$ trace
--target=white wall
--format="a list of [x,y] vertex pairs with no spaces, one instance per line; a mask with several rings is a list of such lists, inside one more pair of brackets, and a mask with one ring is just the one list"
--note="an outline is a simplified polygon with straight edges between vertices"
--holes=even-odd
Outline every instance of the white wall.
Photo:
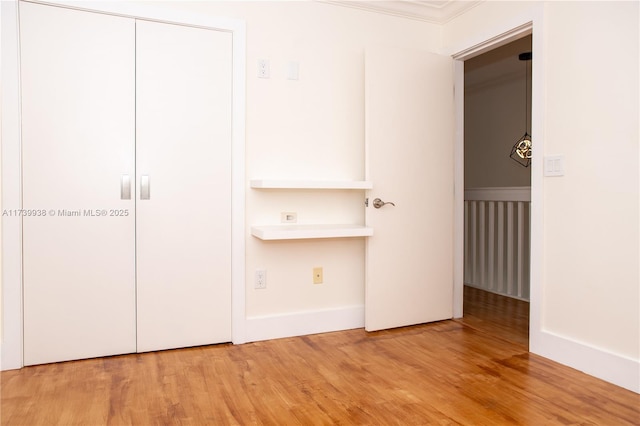
[[[540,270],[531,272],[537,281],[532,350],[640,392],[638,377],[639,318],[638,259],[638,3],[565,3],[485,2],[443,27],[314,2],[182,2],[156,4],[216,16],[223,15],[247,20],[247,113],[246,162],[247,178],[363,178],[364,170],[363,54],[367,46],[384,45],[456,53],[534,19],[534,56],[542,68],[534,71],[534,133],[537,125],[545,155],[562,154],[566,155],[566,177],[543,179],[540,162],[532,167],[534,201],[539,192],[544,218],[533,243]],[[278,222],[280,211],[298,211],[299,222],[329,221],[362,222],[361,192],[313,193],[302,191],[291,196],[277,191],[247,190],[247,316],[284,316],[302,311],[317,312],[364,304],[364,242],[360,239],[264,243],[250,236],[250,224]],[[268,289],[253,291],[253,273],[256,268],[267,268]],[[259,80],[256,76],[258,58],[270,59],[272,79]],[[288,61],[300,61],[300,81],[286,81],[284,71]],[[311,285],[311,267],[324,266],[325,285]],[[599,359],[623,364],[617,373],[599,365]],[[539,60],[535,52],[545,52]],[[536,93],[535,81],[542,85]]]
[[[441,28],[431,24],[314,2],[180,2],[161,5],[212,15],[246,19],[247,28],[247,111],[246,162],[247,178],[346,179],[364,179],[364,52],[368,46],[410,47],[430,51],[438,50],[441,44]],[[364,302],[364,238],[347,239],[263,242],[250,235],[251,224],[277,224],[282,211],[298,212],[298,223],[364,223],[364,191],[255,190],[247,188],[247,238],[246,242],[247,314],[248,318],[288,316],[277,327],[295,327],[297,319],[289,314],[316,312],[334,309],[352,309],[361,316]],[[267,269],[267,290],[254,290],[253,281],[256,267]],[[257,79],[257,63],[260,58],[269,59],[271,68],[271,79]],[[299,61],[300,81],[287,81],[285,71],[289,61]],[[315,265],[324,267],[324,285],[312,284],[312,269]],[[268,337],[263,333],[253,334],[250,321],[248,339]],[[362,326],[363,316],[358,321],[344,322],[345,327]],[[269,336],[287,335],[289,331],[273,329]]]
[[[445,49],[453,53],[482,42],[528,21],[533,21],[534,80],[533,85],[535,147],[543,149],[532,169],[532,200],[534,212],[532,251],[532,304],[531,350],[640,393],[640,285],[638,265],[639,259],[639,136],[638,132],[639,102],[638,78],[639,48],[639,11],[637,2],[486,2],[447,25],[445,29]],[[565,155],[565,177],[543,178],[542,155]]]
[[545,154],[565,154],[566,176],[546,179],[544,191],[545,249],[544,304],[543,326],[551,331],[637,360],[640,356],[640,302],[638,265],[639,257],[638,161],[639,139],[638,127],[639,107],[639,19],[637,2],[616,3],[602,2],[568,3],[549,3],[547,14],[547,34],[548,38],[546,128]]
[[[364,219],[364,193],[360,191],[304,191],[252,190],[247,186],[250,178],[364,179],[364,52],[368,46],[410,47],[433,51],[441,45],[442,29],[435,25],[314,2],[261,2],[141,2],[139,6],[204,16],[240,18],[246,21],[247,34],[246,157],[246,270],[247,278],[246,315],[249,320],[247,340],[360,326],[363,322],[364,284],[364,239],[350,239],[280,242],[263,242],[250,236],[250,225],[278,223],[281,211],[297,211],[299,223],[362,223]],[[258,291],[252,288],[255,268],[267,269],[267,289]],[[271,67],[271,79],[257,79],[257,63],[260,58],[269,59]],[[298,61],[300,68],[300,79],[296,81],[285,80],[288,61]],[[20,339],[17,335],[11,338],[12,346],[3,345],[3,350],[13,355],[11,365],[19,364],[20,352],[14,343]],[[315,265],[324,267],[324,285],[312,285],[312,269]],[[18,300],[19,288],[12,287],[13,300]],[[10,318],[18,322],[18,308]],[[301,327],[303,317],[309,322]]]

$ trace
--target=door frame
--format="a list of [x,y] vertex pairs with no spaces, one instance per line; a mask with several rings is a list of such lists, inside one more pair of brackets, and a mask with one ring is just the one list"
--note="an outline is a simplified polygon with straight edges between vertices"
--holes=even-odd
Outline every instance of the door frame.
[[[246,89],[246,25],[244,20],[212,17],[176,10],[161,9],[149,4],[133,4],[122,2],[92,2],[82,3],[63,1],[47,2],[29,0],[32,2],[64,7],[72,9],[154,21],[225,31],[232,33],[233,42],[232,149],[232,215],[231,232],[232,280],[231,284],[232,342],[238,344],[246,342],[245,283],[245,131]],[[19,19],[18,0],[0,1],[1,42],[0,73],[3,82],[1,103],[2,111],[1,179],[2,191],[1,208],[18,209],[22,206],[22,193],[20,91],[19,46]],[[2,246],[2,275],[0,349],[0,370],[23,368],[22,221],[18,218],[6,218],[2,222],[1,242]]]
[[532,54],[535,59],[532,63],[531,133],[535,135],[535,148],[532,153],[531,176],[531,212],[530,293],[529,352],[539,352],[542,338],[542,325],[541,321],[542,307],[543,247],[543,174],[544,128],[543,116],[544,100],[544,57],[543,12],[541,7],[535,7],[529,16],[523,17],[521,23],[511,23],[510,27],[493,30],[493,34],[484,33],[479,40],[468,41],[466,45],[455,48],[450,53],[454,61],[455,118],[454,175],[454,287],[453,306],[454,318],[461,318],[463,314],[464,262],[464,61],[528,35],[532,34]]

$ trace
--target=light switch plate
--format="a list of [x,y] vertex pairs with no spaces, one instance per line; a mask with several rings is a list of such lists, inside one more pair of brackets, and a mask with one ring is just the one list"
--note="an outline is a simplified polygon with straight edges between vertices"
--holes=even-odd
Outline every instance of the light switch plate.
[[287,75],[287,79],[290,80],[299,80],[299,63],[294,61],[290,61],[288,64]]
[[560,155],[556,156],[544,156],[544,176],[564,176],[564,156]]

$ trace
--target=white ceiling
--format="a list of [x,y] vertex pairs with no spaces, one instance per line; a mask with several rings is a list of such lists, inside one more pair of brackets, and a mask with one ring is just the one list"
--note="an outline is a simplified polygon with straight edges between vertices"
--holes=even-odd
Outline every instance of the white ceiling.
[[443,24],[456,17],[479,4],[483,0],[451,0],[435,1],[413,0],[320,0],[326,3],[361,9],[391,15],[420,20],[433,23]]

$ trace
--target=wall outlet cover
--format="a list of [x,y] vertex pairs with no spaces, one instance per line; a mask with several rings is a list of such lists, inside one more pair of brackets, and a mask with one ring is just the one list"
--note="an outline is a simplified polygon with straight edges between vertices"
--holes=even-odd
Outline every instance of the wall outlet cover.
[[297,223],[297,213],[295,212],[281,212],[281,223]]
[[255,273],[255,277],[254,288],[257,289],[266,289],[266,270],[264,269],[256,269]]
[[322,284],[323,282],[323,268],[321,267],[314,267],[313,270],[313,283],[316,284]]

